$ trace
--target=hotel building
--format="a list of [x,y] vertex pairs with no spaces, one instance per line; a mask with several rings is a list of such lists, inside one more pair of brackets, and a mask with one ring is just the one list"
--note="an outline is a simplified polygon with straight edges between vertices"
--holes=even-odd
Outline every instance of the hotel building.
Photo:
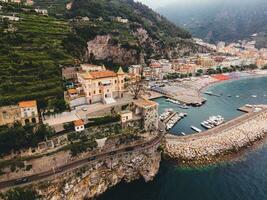
[[123,98],[124,93],[125,91],[125,74],[122,69],[121,67],[117,73],[108,70],[98,71],[92,71],[82,72],[78,73],[78,81],[82,86],[82,88],[84,92],[88,102],[88,104],[92,104],[100,102],[107,104],[113,103],[117,102],[114,99]]

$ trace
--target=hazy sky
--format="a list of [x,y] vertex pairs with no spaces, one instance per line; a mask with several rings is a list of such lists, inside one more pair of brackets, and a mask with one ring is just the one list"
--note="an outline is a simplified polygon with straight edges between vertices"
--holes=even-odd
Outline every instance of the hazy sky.
[[184,1],[182,0],[136,0],[139,1],[151,7],[152,8],[156,8],[164,6],[174,2]]
[[[169,4],[171,4],[175,2],[183,4],[191,4],[189,5],[196,3],[209,3],[213,1],[214,0],[137,0],[135,1],[139,1],[149,6],[150,7],[155,9],[156,8],[163,7]],[[252,1],[254,0],[250,0]]]

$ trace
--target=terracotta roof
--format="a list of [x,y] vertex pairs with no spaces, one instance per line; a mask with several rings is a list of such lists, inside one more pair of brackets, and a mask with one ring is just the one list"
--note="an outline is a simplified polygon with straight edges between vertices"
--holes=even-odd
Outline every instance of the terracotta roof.
[[36,107],[37,105],[37,104],[36,100],[31,100],[33,101],[25,101],[19,102],[19,107],[21,108]]
[[76,94],[77,92],[77,90],[75,89],[69,89],[67,92],[70,94]]
[[93,79],[98,79],[110,77],[116,77],[117,75],[115,72],[107,70],[108,71],[103,71],[89,72],[89,74],[92,78]]
[[84,121],[82,120],[77,120],[75,121],[74,122],[74,126],[80,126],[84,125]]
[[135,101],[134,100],[134,104],[138,106],[139,107],[150,107],[159,105],[155,102],[145,99],[139,99]]
[[152,68],[161,68],[161,64],[159,63],[151,63],[149,66]]

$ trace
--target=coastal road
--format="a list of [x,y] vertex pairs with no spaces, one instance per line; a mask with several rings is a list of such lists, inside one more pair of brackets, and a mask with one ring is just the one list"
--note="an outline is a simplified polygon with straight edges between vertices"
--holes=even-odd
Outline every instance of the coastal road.
[[[145,150],[159,144],[164,136],[165,132],[166,131],[159,131],[159,132],[156,137],[155,137],[149,141],[146,141],[142,143],[134,145],[123,147],[125,148],[119,148],[115,150],[96,154],[95,155],[91,155],[83,159],[75,161],[59,167],[55,169],[50,170],[40,173],[32,175],[6,181],[0,182],[0,190],[3,189],[16,186],[20,186],[32,183],[38,181],[42,180],[58,175],[75,169],[87,164],[91,163],[116,156],[132,153]],[[164,124],[160,124],[160,128],[164,128]],[[163,130],[165,129],[160,129]]]

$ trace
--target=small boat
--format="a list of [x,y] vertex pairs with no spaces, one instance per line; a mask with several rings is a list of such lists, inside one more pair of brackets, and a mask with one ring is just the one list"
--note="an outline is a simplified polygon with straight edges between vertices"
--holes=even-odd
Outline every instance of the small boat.
[[229,98],[233,96],[229,95],[228,95]]
[[187,135],[183,132],[180,133],[184,136]]
[[191,126],[191,129],[199,133],[203,131],[202,130],[194,126]]
[[253,95],[250,97],[257,98],[257,95]]
[[185,105],[179,105],[179,108],[184,109],[189,109],[189,107],[188,106],[184,104]]
[[236,98],[239,98],[241,96],[237,95],[236,94]]

